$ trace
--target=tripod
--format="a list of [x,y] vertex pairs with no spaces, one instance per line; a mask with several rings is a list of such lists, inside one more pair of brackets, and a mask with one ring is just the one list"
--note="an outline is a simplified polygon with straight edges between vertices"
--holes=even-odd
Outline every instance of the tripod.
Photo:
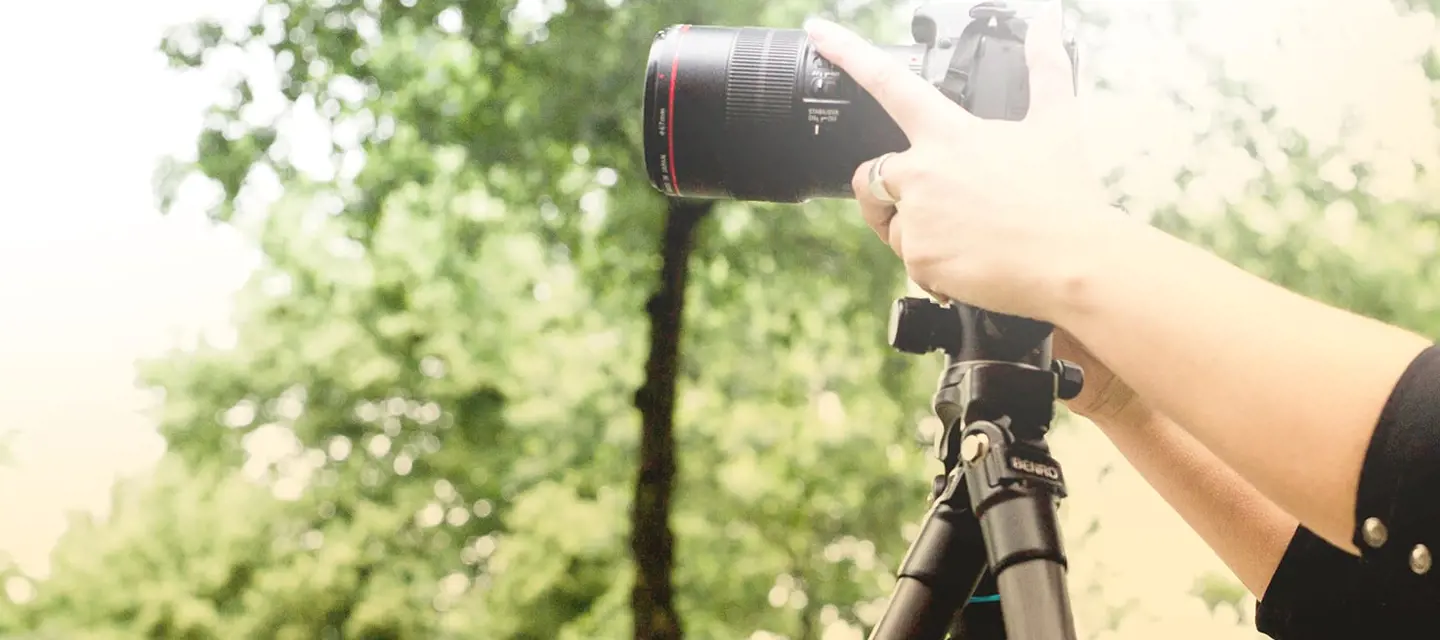
[[916,355],[942,350],[946,361],[932,405],[942,427],[935,440],[935,454],[944,464],[945,474],[936,477],[930,507],[919,534],[903,561],[886,611],[870,636],[870,640],[942,640],[947,637],[969,640],[1072,640],[1076,637],[1065,577],[1067,560],[1060,537],[1056,508],[1066,492],[1059,464],[1050,456],[1044,437],[1054,417],[1054,400],[1074,398],[1083,386],[1083,373],[1077,366],[1051,358],[1050,324],[993,313],[965,305],[943,306],[927,299],[903,298],[894,303],[889,340],[895,349]]

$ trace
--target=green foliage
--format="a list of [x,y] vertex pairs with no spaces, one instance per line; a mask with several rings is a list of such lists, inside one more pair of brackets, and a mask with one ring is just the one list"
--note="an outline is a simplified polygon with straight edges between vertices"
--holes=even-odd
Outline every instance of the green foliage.
[[1340,149],[1317,151],[1297,141],[1256,152],[1282,154],[1293,178],[1268,174],[1256,181],[1217,218],[1198,220],[1173,207],[1157,213],[1157,225],[1210,249],[1230,261],[1288,289],[1372,317],[1431,335],[1440,335],[1440,296],[1433,285],[1440,273],[1440,255],[1434,250],[1434,215],[1427,206],[1411,201],[1378,197],[1370,186],[1370,169],[1362,163],[1344,167],[1337,177],[1326,179],[1327,163],[1345,157]]
[[1238,616],[1243,617],[1242,607],[1244,599],[1247,593],[1244,587],[1239,584],[1230,576],[1224,576],[1213,573],[1208,573],[1197,578],[1190,594],[1199,598],[1211,612],[1222,606],[1227,606],[1233,608]]
[[[231,349],[205,348],[148,364],[145,380],[167,392],[161,428],[169,444],[166,466],[150,485],[120,488],[112,521],[78,528],[57,551],[56,573],[28,611],[30,626],[76,634],[114,630],[154,637],[615,638],[628,636],[630,558],[625,551],[638,422],[631,403],[645,353],[644,301],[653,289],[663,201],[646,183],[637,160],[638,71],[656,28],[677,21],[798,24],[815,4],[745,2],[627,6],[575,1],[547,20],[526,22],[504,4],[270,2],[250,30],[198,25],[171,35],[165,47],[177,67],[205,66],[227,48],[263,46],[284,73],[278,88],[244,77],[198,139],[197,163],[163,166],[156,183],[172,189],[194,170],[216,182],[226,197],[214,216],[251,231],[266,260],[243,294],[238,341]],[[832,205],[802,208],[725,206],[705,228],[696,251],[677,423],[682,475],[673,522],[679,541],[678,599],[687,629],[694,637],[734,637],[758,629],[817,638],[824,619],[863,624],[858,608],[881,595],[905,545],[900,529],[923,509],[925,457],[912,436],[933,380],[882,348],[887,301],[900,291],[903,276],[858,220]],[[286,122],[259,120],[253,100],[277,88],[296,112],[313,103],[331,128],[333,172],[297,169]],[[282,197],[257,214],[268,175],[285,185]]]
[[[45,583],[30,610],[31,622],[39,631],[71,636],[103,631],[121,632],[132,637],[158,634],[167,637],[213,637],[240,621],[232,616],[256,567],[283,560],[273,547],[284,545],[268,495],[257,487],[215,471],[194,472],[174,463],[165,465],[142,486],[120,487],[108,521],[102,524],[77,516],[54,555],[53,577]],[[63,616],[46,615],[57,610],[67,613]],[[134,585],[149,585],[148,589],[133,590]]]
[[[1231,262],[1288,289],[1358,313],[1433,336],[1440,336],[1440,295],[1434,285],[1440,274],[1440,255],[1435,251],[1435,207],[1423,197],[1434,183],[1434,168],[1387,148],[1387,160],[1402,167],[1371,165],[1375,150],[1350,117],[1332,143],[1318,143],[1283,121],[1268,93],[1229,72],[1221,61],[1203,51],[1195,54],[1226,107],[1211,114],[1210,129],[1197,142],[1240,149],[1260,170],[1241,192],[1213,202],[1212,186],[1204,183],[1206,159],[1196,153],[1195,162],[1177,175],[1180,196],[1151,213],[1157,226],[1211,250]],[[1440,76],[1434,64],[1437,54],[1432,45],[1415,60],[1416,68],[1434,83]],[[1419,190],[1416,196],[1386,195],[1396,175]],[[1430,2],[1407,0],[1396,2],[1400,14],[1431,11]],[[1183,21],[1183,12],[1177,12],[1173,20]]]

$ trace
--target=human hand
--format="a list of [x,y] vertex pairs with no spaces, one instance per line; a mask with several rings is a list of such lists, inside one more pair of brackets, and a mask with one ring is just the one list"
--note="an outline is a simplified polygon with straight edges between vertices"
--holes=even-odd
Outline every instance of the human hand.
[[1071,411],[1094,422],[1103,429],[1114,426],[1137,426],[1153,418],[1153,411],[1124,380],[1117,376],[1072,335],[1057,326],[1053,332],[1052,347],[1053,358],[1071,362],[1079,366],[1084,372],[1084,382],[1081,393],[1064,403]]
[[978,119],[890,56],[849,31],[826,21],[813,21],[806,26],[820,53],[849,74],[883,106],[912,142],[909,150],[885,157],[881,180],[896,202],[888,204],[874,196],[870,188],[872,160],[857,168],[852,184],[866,221],[903,261],[910,279],[933,294],[994,311],[1053,321],[1084,251],[1103,251],[1104,223],[1119,213],[1107,206],[1100,183],[1084,164],[1071,64],[1062,44],[1058,3],[1055,13],[1032,24],[1026,44],[1030,79],[1030,109],[1024,122]]

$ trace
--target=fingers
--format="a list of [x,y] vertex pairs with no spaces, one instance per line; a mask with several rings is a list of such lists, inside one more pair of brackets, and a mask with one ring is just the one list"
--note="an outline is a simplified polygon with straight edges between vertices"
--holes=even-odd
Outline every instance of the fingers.
[[949,304],[953,302],[953,300],[943,294],[938,293],[929,288],[917,284],[917,286],[930,295],[933,299],[942,304]]
[[[869,185],[869,174],[877,159],[860,164],[852,178],[852,187],[866,224],[886,243],[890,245],[890,223],[896,212],[896,208],[892,204],[881,201],[871,193]],[[893,186],[889,186],[887,180],[887,185],[892,195],[898,198],[898,194]],[[887,168],[891,166],[895,157],[893,156],[883,165]]]
[[903,232],[904,226],[898,218],[898,208],[893,209],[896,213],[892,214],[886,228],[887,234],[887,244],[898,257],[904,260],[904,248],[903,244],[904,236]]
[[[898,237],[893,237],[890,224],[897,210],[894,204],[885,202],[876,197],[871,190],[871,171],[880,158],[876,158],[862,163],[853,174],[851,185],[865,221],[879,237],[899,254]],[[905,182],[913,175],[913,157],[907,152],[888,154],[881,166],[881,177],[889,194],[897,201],[903,198]]]
[[805,27],[820,54],[847,73],[881,105],[906,135],[913,140],[922,131],[937,131],[955,126],[956,121],[975,117],[952,103],[927,82],[896,59],[847,29],[824,20],[812,19],[806,23]]
[[1064,45],[1064,38],[1062,26],[1063,10],[1061,2],[1056,1],[1049,4],[1042,14],[1032,21],[1026,36],[1027,65],[1030,71],[1030,114],[1052,112],[1075,100],[1074,68]]

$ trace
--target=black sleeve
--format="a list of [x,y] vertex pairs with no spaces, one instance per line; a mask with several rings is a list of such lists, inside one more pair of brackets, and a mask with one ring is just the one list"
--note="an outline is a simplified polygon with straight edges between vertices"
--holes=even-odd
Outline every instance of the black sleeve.
[[1364,638],[1438,638],[1440,634],[1440,609],[1409,592],[1391,590],[1382,577],[1359,558],[1333,546],[1302,526],[1298,527],[1256,610],[1255,622],[1257,630],[1277,640],[1318,640]]
[[1353,543],[1361,550],[1362,562],[1394,587],[1424,592],[1440,609],[1440,570],[1435,570],[1435,553],[1440,552],[1440,348],[1433,346],[1418,355],[1402,375],[1384,407],[1366,453],[1359,482]]
[[1440,638],[1440,570],[1432,570],[1431,548],[1440,551],[1440,348],[1431,346],[1411,363],[1388,398],[1366,453],[1360,479],[1354,544],[1363,551],[1360,559],[1332,546],[1303,527],[1298,528],[1256,611],[1256,629],[1278,640],[1321,640],[1331,638]]

